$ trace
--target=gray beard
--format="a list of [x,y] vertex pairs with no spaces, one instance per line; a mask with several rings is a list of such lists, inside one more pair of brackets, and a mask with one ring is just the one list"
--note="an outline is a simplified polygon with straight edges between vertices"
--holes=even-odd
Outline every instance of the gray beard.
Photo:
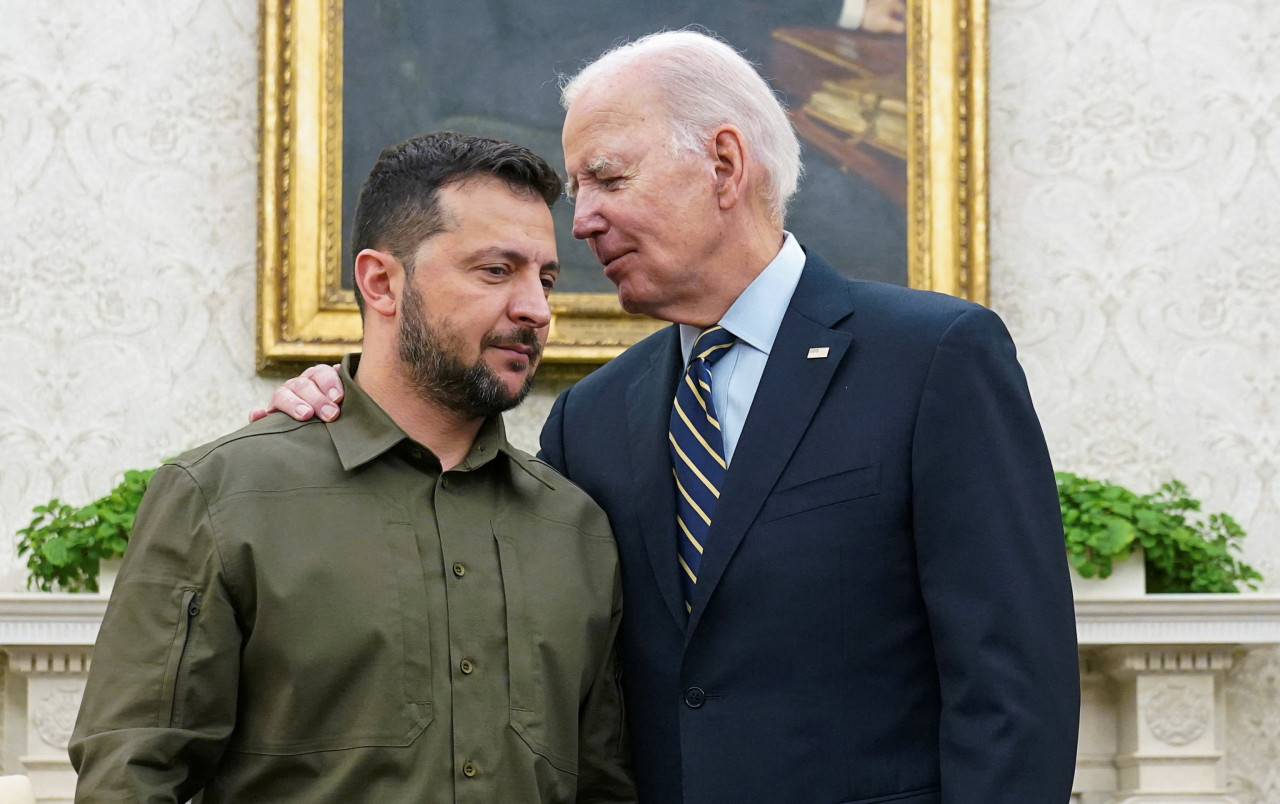
[[[481,357],[473,365],[465,365],[456,355],[462,348],[461,339],[453,334],[432,328],[421,312],[421,296],[411,283],[405,281],[400,325],[397,336],[398,354],[404,366],[409,384],[422,400],[430,404],[437,404],[469,418],[485,418],[499,414],[516,406],[525,399],[533,385],[534,376],[531,372],[517,393],[510,393],[506,385]],[[535,349],[534,362],[540,355],[540,347],[532,330],[523,329],[496,338],[492,335],[485,340],[517,342],[533,345]]]

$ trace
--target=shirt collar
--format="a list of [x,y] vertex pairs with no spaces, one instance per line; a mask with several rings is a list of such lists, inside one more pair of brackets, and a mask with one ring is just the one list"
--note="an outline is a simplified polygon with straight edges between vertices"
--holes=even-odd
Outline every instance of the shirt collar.
[[[345,390],[340,418],[326,424],[344,469],[348,471],[372,461],[403,442],[414,443],[394,421],[352,378],[357,372],[360,355],[356,353],[345,356],[338,372]],[[491,460],[500,453],[516,459],[516,452],[507,440],[501,415],[489,417],[482,425],[468,454],[456,468],[461,471],[475,469]]]
[[[806,260],[804,252],[792,234],[785,231],[784,242],[778,254],[739,296],[718,323],[734,334],[738,339],[765,354],[769,354],[803,269]],[[701,331],[697,326],[680,324],[682,354],[686,364],[694,343]]]
[[[461,471],[473,470],[487,463],[499,454],[504,454],[509,460],[518,458],[515,448],[506,439],[504,420],[501,415],[489,416],[482,425],[468,453],[454,469]],[[514,460],[518,465],[522,461]]]

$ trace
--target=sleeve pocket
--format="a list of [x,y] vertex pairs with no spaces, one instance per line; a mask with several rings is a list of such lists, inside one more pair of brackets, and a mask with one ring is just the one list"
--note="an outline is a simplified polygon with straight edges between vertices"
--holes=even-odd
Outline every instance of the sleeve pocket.
[[174,727],[182,722],[182,714],[178,709],[179,698],[177,693],[183,660],[195,621],[199,614],[201,601],[198,590],[184,587],[181,591],[181,598],[176,618],[176,625],[162,682],[160,709],[162,720],[168,712],[167,726]]

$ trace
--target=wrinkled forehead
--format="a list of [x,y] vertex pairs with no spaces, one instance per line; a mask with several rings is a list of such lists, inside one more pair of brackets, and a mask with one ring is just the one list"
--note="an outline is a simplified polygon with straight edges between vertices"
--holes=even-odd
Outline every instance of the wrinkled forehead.
[[567,169],[570,174],[586,169],[589,165],[611,160],[627,160],[629,154],[650,150],[654,145],[671,139],[666,107],[654,98],[622,94],[583,95],[569,108],[563,132],[563,145]]
[[604,75],[583,88],[567,109],[564,137],[566,148],[572,139],[576,142],[590,136],[603,137],[619,131],[638,132],[653,128],[666,129],[670,115],[666,100],[657,86],[650,80],[646,80],[646,71],[633,73]]

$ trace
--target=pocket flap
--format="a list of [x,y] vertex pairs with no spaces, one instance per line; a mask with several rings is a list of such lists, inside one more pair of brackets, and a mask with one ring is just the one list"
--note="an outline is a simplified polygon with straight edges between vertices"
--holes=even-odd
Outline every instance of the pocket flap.
[[880,485],[880,464],[875,463],[850,469],[838,470],[822,476],[796,481],[792,478],[784,477],[782,482],[794,481],[787,485],[782,485],[769,497],[761,516],[766,522],[808,510],[879,494]]

